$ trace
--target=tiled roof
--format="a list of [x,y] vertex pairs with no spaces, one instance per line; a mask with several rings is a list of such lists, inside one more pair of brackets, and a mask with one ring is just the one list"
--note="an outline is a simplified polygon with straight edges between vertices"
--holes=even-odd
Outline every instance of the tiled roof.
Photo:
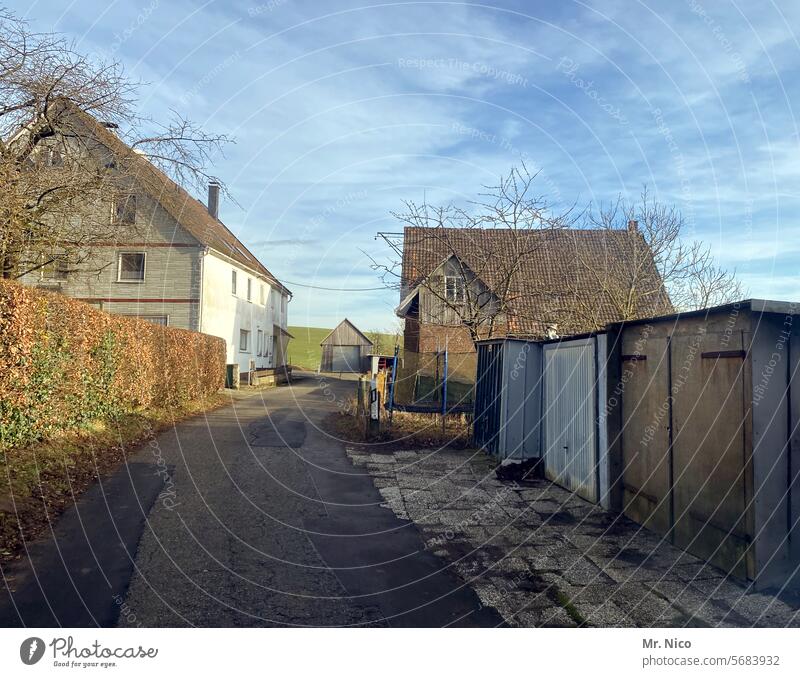
[[212,217],[203,203],[193,197],[184,189],[148,160],[146,156],[133,150],[115,133],[108,129],[89,114],[73,106],[73,111],[86,126],[99,143],[110,151],[118,164],[125,163],[125,174],[134,178],[145,192],[158,202],[180,225],[202,244],[262,275],[275,286],[290,293],[277,279],[219,219]]
[[[672,306],[654,264],[652,255],[639,231],[574,229],[550,230],[472,229],[449,229],[405,227],[404,235],[401,286],[401,300],[453,254],[498,295],[508,300],[508,334],[539,336],[546,334],[548,324],[556,324],[561,335],[597,330],[614,321],[652,316],[672,311]],[[635,281],[638,292],[623,318],[619,301]],[[498,292],[508,282],[508,293]]]

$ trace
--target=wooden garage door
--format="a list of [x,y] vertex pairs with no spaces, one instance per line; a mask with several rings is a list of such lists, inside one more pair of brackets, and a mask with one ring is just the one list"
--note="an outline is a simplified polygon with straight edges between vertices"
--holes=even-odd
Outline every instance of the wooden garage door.
[[332,364],[331,371],[336,372],[361,372],[360,355],[360,350],[359,346],[332,346]]

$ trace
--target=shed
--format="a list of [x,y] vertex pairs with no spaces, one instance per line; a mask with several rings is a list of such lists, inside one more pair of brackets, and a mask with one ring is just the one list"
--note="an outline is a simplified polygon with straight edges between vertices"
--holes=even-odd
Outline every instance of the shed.
[[606,372],[605,368],[606,334],[600,333],[545,341],[504,339],[479,342],[474,421],[474,441],[497,458],[522,460],[542,458],[544,473],[551,480],[593,502],[609,507],[609,473],[605,419]]
[[751,300],[699,311],[609,326],[608,431],[612,466],[618,478],[612,487],[612,504],[630,518],[739,578],[753,581],[758,588],[800,584],[797,573],[800,562],[800,384],[800,303]]
[[373,344],[358,328],[345,318],[342,322],[327,335],[320,344],[322,348],[320,371],[325,372],[348,372],[363,373],[369,369],[369,362],[368,355],[372,352]]
[[485,450],[501,459],[524,460],[541,457],[540,423],[541,417],[542,353],[541,344],[533,341],[509,339],[481,341],[477,343],[477,368],[474,407],[474,442]]

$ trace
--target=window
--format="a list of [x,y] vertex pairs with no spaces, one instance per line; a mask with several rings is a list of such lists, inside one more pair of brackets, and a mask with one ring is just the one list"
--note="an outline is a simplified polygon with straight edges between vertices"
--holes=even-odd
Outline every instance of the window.
[[145,253],[120,253],[118,256],[118,281],[123,282],[142,282],[145,278]]
[[447,301],[457,303],[463,303],[466,298],[464,281],[462,277],[445,276],[445,297]]
[[42,266],[41,270],[41,278],[45,280],[62,280],[66,279],[68,270],[65,262],[61,260],[55,260]]
[[266,301],[265,288],[264,283],[260,284],[260,304],[262,305],[266,305]]
[[112,210],[112,220],[115,225],[132,225],[135,223],[136,211],[136,195],[122,194],[114,198]]
[[169,315],[143,315],[120,313],[120,315],[137,318],[157,325],[165,326],[169,325]]
[[252,296],[252,279],[248,277],[247,282],[247,298],[248,302],[251,302]]
[[263,331],[258,329],[257,336],[257,355],[260,356],[264,353],[263,338]]
[[231,291],[233,295],[236,295],[237,291],[237,274],[236,270],[232,270],[231,281]]
[[142,319],[146,321],[157,325],[168,326],[168,315],[139,315],[140,319]]
[[240,330],[240,341],[239,346],[240,352],[249,352],[249,341],[250,331],[246,330]]
[[63,158],[59,149],[53,146],[51,146],[48,150],[47,164],[52,167],[62,167],[64,163]]

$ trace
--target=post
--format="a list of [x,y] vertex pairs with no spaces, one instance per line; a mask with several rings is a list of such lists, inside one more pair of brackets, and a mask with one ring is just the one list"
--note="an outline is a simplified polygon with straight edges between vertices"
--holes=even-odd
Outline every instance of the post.
[[442,431],[444,436],[445,430],[445,422],[447,411],[447,390],[448,368],[448,351],[446,346],[444,353],[443,370],[442,393]]
[[377,389],[376,379],[371,379],[369,390],[369,404],[367,410],[367,439],[373,439],[379,433],[380,421],[380,394]]
[[391,425],[393,416],[394,394],[395,383],[397,371],[397,365],[399,349],[399,345],[396,345],[394,351],[394,359],[391,374],[391,380],[389,386],[388,410],[389,414],[389,425]]

